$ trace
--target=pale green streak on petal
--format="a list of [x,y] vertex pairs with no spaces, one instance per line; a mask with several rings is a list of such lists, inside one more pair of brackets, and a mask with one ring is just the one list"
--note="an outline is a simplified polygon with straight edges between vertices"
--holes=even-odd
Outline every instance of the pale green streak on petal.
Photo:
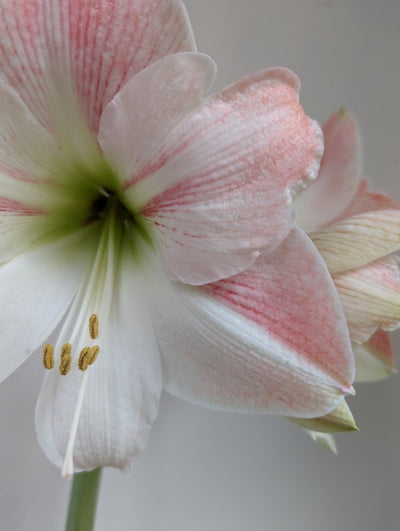
[[310,436],[313,440],[326,449],[330,451],[335,454],[337,454],[337,448],[336,443],[334,438],[331,434],[316,432],[308,430],[305,431],[310,435]]
[[339,406],[332,412],[324,416],[317,418],[303,419],[299,418],[285,417],[289,420],[299,425],[309,431],[321,433],[332,433],[352,431],[358,431],[352,414],[344,399]]

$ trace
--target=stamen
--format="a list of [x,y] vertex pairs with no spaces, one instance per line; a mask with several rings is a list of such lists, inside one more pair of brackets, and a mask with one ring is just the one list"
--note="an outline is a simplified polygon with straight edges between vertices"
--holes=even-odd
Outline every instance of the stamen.
[[88,367],[89,364],[88,357],[90,349],[89,347],[86,347],[81,350],[81,351],[78,362],[78,366],[81,371],[85,371]]
[[71,478],[74,473],[73,452],[75,440],[77,432],[79,420],[84,398],[87,381],[88,373],[84,373],[82,377],[81,383],[73,416],[72,424],[70,432],[65,456],[62,469],[62,476],[64,477]]
[[61,358],[62,357],[71,356],[71,353],[72,347],[70,343],[67,343],[62,346]]
[[48,343],[44,346],[43,353],[43,364],[45,368],[49,370],[53,368],[54,366],[54,346]]
[[[116,247],[120,244],[123,226],[117,222],[117,207],[113,204],[105,220],[104,227],[92,266],[78,292],[62,331],[63,337],[68,337],[71,343],[82,349],[78,361],[78,367],[82,371],[80,384],[72,419],[62,470],[63,477],[71,477],[74,472],[74,461],[73,457],[79,422],[83,406],[89,372],[85,369],[96,360],[100,350],[99,346],[82,347],[86,342],[83,337],[81,324],[87,315],[92,315],[89,319],[89,332],[91,340],[97,339],[99,332],[99,314],[103,322],[107,320],[111,307],[115,273],[115,267]],[[99,308],[99,312],[91,314],[92,310]]]
[[60,365],[60,371],[61,375],[65,375],[69,372],[71,365],[72,360],[71,351],[71,344],[67,343],[63,345],[62,349]]
[[96,314],[92,314],[89,320],[89,327],[90,337],[95,340],[98,336],[99,330],[99,322],[98,315]]
[[89,350],[87,359],[89,365],[92,365],[97,358],[100,351],[100,347],[96,345],[96,346],[91,347]]

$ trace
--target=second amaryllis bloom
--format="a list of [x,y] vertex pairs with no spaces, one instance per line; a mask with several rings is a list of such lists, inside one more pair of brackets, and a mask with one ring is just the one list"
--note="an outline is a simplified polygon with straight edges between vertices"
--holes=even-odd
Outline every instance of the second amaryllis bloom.
[[[360,137],[358,127],[353,117],[345,111],[341,110],[332,115],[324,127],[325,150],[318,178],[307,191],[296,197],[297,223],[308,231],[313,241],[321,253],[332,275],[343,305],[349,328],[356,360],[356,381],[367,381],[385,377],[393,372],[393,352],[388,332],[400,326],[400,282],[399,259],[395,252],[400,250],[400,205],[385,194],[369,191],[361,173]],[[326,204],[327,209],[320,207]]]
[[312,242],[300,229],[293,229],[292,197],[317,175],[323,145],[320,127],[306,116],[298,101],[298,78],[286,69],[269,69],[249,76],[217,94],[204,98],[214,77],[215,65],[207,56],[197,53],[182,3],[165,0],[98,1],[95,6],[81,0],[22,0],[0,3],[0,185],[0,250],[1,338],[0,375],[4,379],[32,353],[45,344],[43,362],[47,372],[37,406],[36,421],[39,440],[48,457],[68,474],[102,465],[125,467],[144,446],[157,412],[162,387],[186,399],[212,407],[304,417],[322,416],[335,408],[351,390],[355,364],[343,311],[328,269]]

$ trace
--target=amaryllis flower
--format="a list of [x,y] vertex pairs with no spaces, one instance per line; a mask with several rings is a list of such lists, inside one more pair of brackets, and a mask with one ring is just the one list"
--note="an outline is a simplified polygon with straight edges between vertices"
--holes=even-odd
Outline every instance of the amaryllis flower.
[[400,326],[400,281],[399,258],[393,253],[400,250],[400,206],[387,195],[368,191],[366,182],[361,176],[360,138],[357,125],[353,117],[345,111],[341,110],[332,115],[324,127],[325,150],[319,176],[305,192],[296,197],[297,223],[307,231],[323,257],[332,275],[345,312],[356,359],[356,380],[363,381],[378,379],[392,373],[393,367],[393,352],[388,332]]
[[1,186],[0,283],[1,377],[6,377],[32,353],[44,346],[43,362],[46,374],[36,411],[37,436],[47,456],[67,474],[101,465],[126,466],[145,444],[157,412],[162,387],[192,402],[223,409],[266,412],[299,417],[317,417],[332,411],[351,390],[354,363],[344,315],[331,278],[316,248],[301,230],[293,228],[292,196],[317,176],[322,148],[322,135],[316,123],[306,117],[298,101],[299,79],[287,69],[269,69],[249,76],[213,96],[204,99],[214,75],[214,64],[208,57],[197,53],[182,3],[170,0],[57,0],[2,0],[0,15],[0,178]]

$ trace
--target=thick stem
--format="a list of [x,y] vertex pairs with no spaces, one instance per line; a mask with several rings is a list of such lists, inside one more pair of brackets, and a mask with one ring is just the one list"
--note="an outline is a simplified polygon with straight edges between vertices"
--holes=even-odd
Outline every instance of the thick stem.
[[65,531],[92,531],[94,528],[97,500],[101,474],[101,468],[97,468],[91,471],[79,473],[74,475],[71,491],[67,521]]

